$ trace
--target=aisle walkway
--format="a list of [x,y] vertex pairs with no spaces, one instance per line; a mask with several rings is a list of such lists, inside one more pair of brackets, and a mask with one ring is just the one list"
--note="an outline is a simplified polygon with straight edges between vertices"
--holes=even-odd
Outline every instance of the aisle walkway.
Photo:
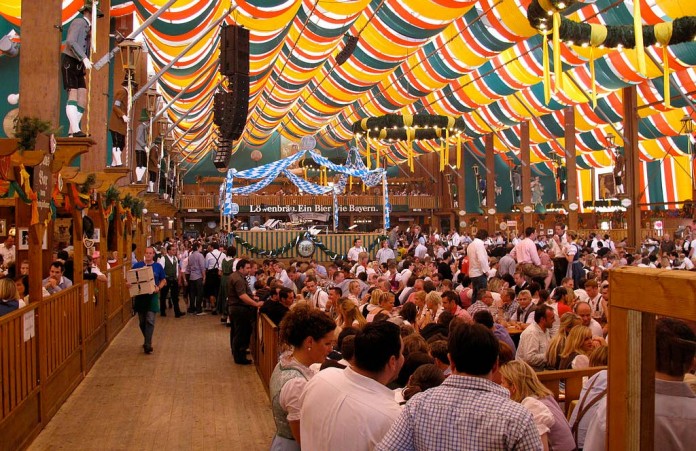
[[152,355],[143,355],[142,336],[137,325],[137,318],[131,320],[98,361],[95,366],[32,445],[29,450],[242,450],[247,451],[268,449],[275,429],[268,399],[254,367],[233,365],[229,348],[229,329],[221,325],[217,316],[186,316],[176,320],[171,312],[166,318],[157,316]]

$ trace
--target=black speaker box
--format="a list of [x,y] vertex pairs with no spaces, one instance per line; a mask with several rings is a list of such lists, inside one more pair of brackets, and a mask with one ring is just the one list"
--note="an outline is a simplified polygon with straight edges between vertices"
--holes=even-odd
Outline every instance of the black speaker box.
[[249,75],[249,58],[250,54],[249,39],[249,30],[239,26],[234,25],[232,26],[225,26],[221,28],[220,51],[220,73],[228,77],[237,74]]

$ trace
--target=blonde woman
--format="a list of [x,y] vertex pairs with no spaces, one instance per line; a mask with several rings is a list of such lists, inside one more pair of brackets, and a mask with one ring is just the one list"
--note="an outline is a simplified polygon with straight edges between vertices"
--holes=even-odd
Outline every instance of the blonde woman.
[[445,310],[442,305],[442,299],[440,293],[435,291],[432,291],[425,296],[425,309],[418,321],[418,328],[422,330],[425,326],[438,320],[440,313]]
[[14,281],[8,277],[0,279],[0,316],[7,314],[24,306],[25,305],[20,305],[20,298]]
[[374,289],[370,294],[369,302],[362,306],[361,310],[363,317],[367,318],[370,312],[379,307],[380,299],[383,293],[383,291],[379,289]]
[[591,330],[585,326],[580,325],[572,328],[566,339],[564,348],[560,355],[561,359],[559,366],[559,370],[585,368],[589,367],[589,355],[595,347]]
[[426,305],[426,295],[425,291],[420,291],[413,294],[413,299],[418,311],[417,318],[419,318],[425,313]]
[[337,337],[344,328],[349,327],[363,327],[367,322],[365,318],[361,313],[358,307],[348,298],[341,298],[338,302],[338,317],[336,320],[337,325],[336,334]]
[[360,305],[360,294],[361,290],[360,283],[356,280],[354,280],[349,283],[348,288],[349,294],[348,292],[347,298],[354,302],[355,305],[358,306]]
[[501,385],[510,391],[510,398],[514,401],[518,402],[528,409],[532,414],[545,450],[553,449],[555,451],[568,451],[575,450],[576,446],[568,422],[549,389],[541,383],[533,369],[526,363],[520,360],[513,360],[499,367],[502,380]]
[[547,364],[548,368],[559,369],[561,358],[561,354],[564,349],[566,341],[566,337],[573,328],[581,324],[581,319],[577,314],[570,312],[571,313],[566,313],[561,316],[559,330],[549,344],[546,355]]
[[381,313],[384,313],[391,317],[393,313],[395,301],[394,294],[386,292],[381,292],[379,303],[378,307],[374,309],[370,312],[366,318],[367,323],[374,321],[375,317]]

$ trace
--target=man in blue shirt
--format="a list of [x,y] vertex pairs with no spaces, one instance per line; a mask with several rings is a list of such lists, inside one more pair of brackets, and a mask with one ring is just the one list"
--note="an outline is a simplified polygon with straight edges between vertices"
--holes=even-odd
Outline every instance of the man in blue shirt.
[[138,313],[139,319],[139,325],[144,337],[143,349],[147,355],[153,353],[152,338],[154,331],[156,313],[160,311],[159,298],[159,292],[166,284],[166,275],[161,265],[154,261],[155,255],[155,249],[152,247],[146,247],[144,255],[144,259],[133,264],[132,269],[142,268],[146,266],[152,267],[155,285],[155,292],[151,294],[144,294],[136,296],[134,302],[134,310]]

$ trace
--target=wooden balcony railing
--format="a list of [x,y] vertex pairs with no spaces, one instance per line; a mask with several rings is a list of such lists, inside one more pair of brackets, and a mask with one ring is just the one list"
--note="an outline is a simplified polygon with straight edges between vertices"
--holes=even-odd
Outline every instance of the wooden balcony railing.
[[[84,282],[39,301],[33,302],[22,309],[0,317],[0,434],[0,451],[7,450],[24,449],[49,421],[88,372],[111,340],[131,317],[131,302],[123,281],[123,265],[107,271],[110,282]],[[34,324],[33,328],[28,325],[32,320]]]
[[[333,197],[328,195],[245,195],[234,197],[234,202],[243,207],[255,205],[314,205],[333,206]],[[390,203],[394,206],[406,206],[408,210],[423,209],[437,209],[439,205],[438,198],[434,196],[390,196]],[[218,207],[219,195],[208,194],[210,195],[180,195],[180,209],[185,210],[193,209],[202,210],[211,210]],[[364,206],[383,205],[383,197],[368,195],[342,195],[337,198],[340,206]]]
[[207,195],[183,195],[179,196],[180,200],[180,209],[183,210],[193,209],[204,210],[211,210],[217,208],[219,205],[219,195],[209,194]]

